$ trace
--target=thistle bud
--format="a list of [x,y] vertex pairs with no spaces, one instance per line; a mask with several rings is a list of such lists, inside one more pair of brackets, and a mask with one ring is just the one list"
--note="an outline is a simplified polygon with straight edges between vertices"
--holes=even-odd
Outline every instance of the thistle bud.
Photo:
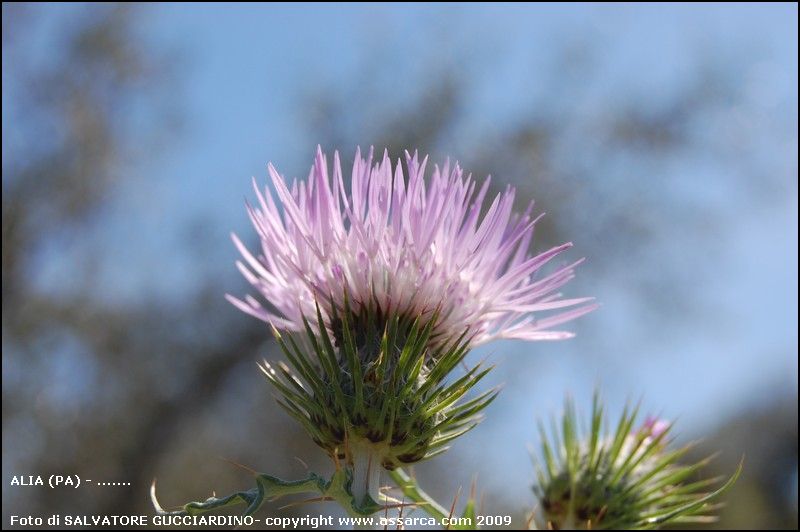
[[602,407],[595,398],[590,429],[585,437],[580,436],[573,406],[568,401],[560,429],[555,429],[550,439],[541,425],[542,451],[538,474],[538,485],[534,490],[539,500],[539,510],[533,518],[544,529],[652,529],[667,523],[694,523],[714,521],[712,502],[738,478],[741,466],[730,480],[716,490],[707,491],[718,479],[686,482],[708,463],[708,459],[689,465],[678,464],[691,446],[669,450],[668,435],[672,425],[667,421],[648,417],[640,427],[634,428],[638,410],[626,408],[612,435],[605,432]]

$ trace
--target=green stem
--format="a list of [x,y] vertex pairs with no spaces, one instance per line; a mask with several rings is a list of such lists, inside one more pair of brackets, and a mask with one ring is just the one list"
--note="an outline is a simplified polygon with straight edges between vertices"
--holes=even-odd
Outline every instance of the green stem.
[[[352,467],[352,477],[351,494],[356,503],[364,506],[379,505],[381,500],[380,491],[380,478],[383,468],[374,444],[363,441],[353,441],[350,447],[353,462]],[[374,523],[370,525],[354,523],[353,530],[371,530],[380,528]]]
[[388,471],[389,475],[397,486],[400,488],[404,495],[420,506],[420,508],[433,517],[441,521],[442,520],[449,517],[450,513],[419,487],[415,479],[411,478],[402,468],[398,468],[392,471]]
[[357,503],[365,505],[370,504],[369,497],[373,503],[380,503],[380,475],[383,468],[380,462],[379,454],[376,450],[374,444],[363,442],[353,442],[350,447],[353,462],[352,469],[353,473],[352,490],[352,494]]

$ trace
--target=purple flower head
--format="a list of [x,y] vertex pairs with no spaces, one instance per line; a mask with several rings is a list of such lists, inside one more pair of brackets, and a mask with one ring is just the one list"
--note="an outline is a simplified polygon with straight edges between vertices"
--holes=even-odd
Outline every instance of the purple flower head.
[[303,328],[303,317],[315,316],[317,302],[326,317],[333,305],[342,309],[346,299],[355,314],[370,308],[385,316],[394,314],[423,319],[436,315],[435,334],[447,339],[469,330],[475,345],[497,338],[533,340],[556,340],[571,337],[571,333],[552,329],[594,309],[591,298],[563,299],[558,290],[572,278],[580,260],[540,276],[540,269],[572,245],[568,242],[537,255],[528,254],[537,218],[532,217],[532,203],[523,214],[513,213],[514,189],[508,186],[485,207],[490,179],[479,184],[450,161],[435,167],[427,183],[424,177],[427,160],[405,153],[405,168],[399,162],[393,167],[386,151],[381,159],[374,159],[372,148],[365,159],[357,150],[349,186],[345,183],[338,154],[334,154],[331,177],[326,157],[319,147],[308,180],[288,183],[270,163],[268,170],[276,195],[254,183],[258,206],[246,208],[261,241],[261,253],[254,256],[234,234],[233,239],[244,260],[236,263],[241,272],[268,303],[267,307],[249,294],[242,300],[228,295],[228,299],[241,310],[281,329],[297,330]]

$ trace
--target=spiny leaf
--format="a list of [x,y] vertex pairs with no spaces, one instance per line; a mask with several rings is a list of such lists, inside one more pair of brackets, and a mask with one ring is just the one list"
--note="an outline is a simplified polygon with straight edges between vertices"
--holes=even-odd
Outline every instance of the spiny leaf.
[[358,516],[370,515],[382,509],[381,505],[358,502],[349,491],[350,480],[348,470],[338,470],[329,481],[312,472],[307,478],[293,481],[286,481],[273,476],[259,473],[255,475],[256,487],[249,490],[237,492],[222,498],[211,497],[201,502],[191,502],[184,505],[179,510],[167,511],[162,508],[156,497],[156,486],[154,480],[150,493],[152,503],[158,515],[197,515],[235,505],[246,504],[243,515],[253,515],[265,500],[284,496],[303,493],[317,493],[324,497],[334,500],[344,507],[351,515]]

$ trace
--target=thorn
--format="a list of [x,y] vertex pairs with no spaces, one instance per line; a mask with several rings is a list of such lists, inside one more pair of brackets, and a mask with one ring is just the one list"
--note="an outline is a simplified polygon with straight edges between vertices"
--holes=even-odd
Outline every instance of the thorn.
[[179,510],[174,511],[169,511],[165,510],[160,504],[157,498],[156,493],[156,478],[154,478],[150,490],[150,495],[151,501],[157,514],[162,515],[173,515],[183,513]]
[[338,472],[341,470],[341,466],[338,457],[338,447],[332,451],[331,456],[335,466],[335,471]]
[[309,469],[309,467],[303,460],[296,456],[292,457],[301,464],[307,472]]
[[230,464],[238,467],[254,475],[254,476],[258,476],[259,473],[253,469],[249,467],[239,463],[227,458],[220,456],[217,458]]
[[603,506],[598,513],[597,517],[596,518],[596,523],[600,523],[608,509],[608,507],[607,506]]
[[397,504],[383,505],[382,508],[395,509],[399,509],[404,507],[415,508],[420,507],[425,505],[426,504],[412,503],[395,503]]
[[538,509],[538,502],[537,504],[532,511],[528,516],[526,520],[526,529],[530,530],[535,521],[535,516]]
[[287,504],[278,508],[281,510],[296,506],[317,502],[322,502],[331,501],[335,500],[329,496],[321,496],[307,499]]
[[160,514],[164,512],[164,511],[159,502],[156,495],[156,484],[157,480],[155,477],[151,483],[150,494],[151,501],[156,511],[156,512]]
[[[448,518],[452,518],[454,514],[456,505],[460,496],[462,488],[459,486],[458,490],[455,496],[452,504],[450,510]],[[449,530],[450,529],[450,525],[448,523],[447,529]]]

